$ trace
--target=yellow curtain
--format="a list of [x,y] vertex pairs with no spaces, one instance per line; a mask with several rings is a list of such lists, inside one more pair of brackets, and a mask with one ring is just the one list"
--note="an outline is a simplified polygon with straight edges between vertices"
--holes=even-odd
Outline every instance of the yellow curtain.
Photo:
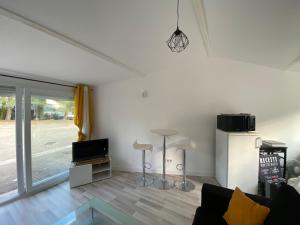
[[[92,138],[93,128],[94,119],[93,116],[93,106],[92,89],[88,87],[87,96],[85,96],[85,86],[83,85],[77,85],[75,89],[75,103],[74,124],[79,128],[78,135],[78,141],[81,141]],[[88,117],[89,124],[84,124],[87,122],[84,118]],[[86,98],[87,102],[84,102]],[[86,108],[84,107],[87,106]],[[85,129],[82,128],[87,128]]]
[[88,90],[88,107],[89,113],[88,111],[89,115],[89,139],[93,138],[92,137],[93,129],[94,120],[93,113],[93,101],[92,94],[93,91],[90,87]]
[[75,94],[74,98],[75,102],[74,103],[75,107],[74,111],[74,124],[79,128],[78,135],[78,141],[82,141],[87,137],[83,134],[82,130],[83,126],[83,119],[84,101],[84,86],[82,85],[77,85],[75,89]]

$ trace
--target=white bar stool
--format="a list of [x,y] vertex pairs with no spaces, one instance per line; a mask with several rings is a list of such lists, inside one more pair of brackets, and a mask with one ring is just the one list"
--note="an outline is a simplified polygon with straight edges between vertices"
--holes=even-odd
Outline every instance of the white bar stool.
[[[182,171],[183,171],[182,178],[182,180],[180,181],[175,182],[175,187],[185,192],[188,192],[194,189],[195,187],[195,185],[191,182],[186,180],[186,150],[190,151],[190,150],[194,149],[194,147],[193,145],[189,143],[189,144],[176,144],[177,150],[182,150],[182,164],[177,164],[176,166],[177,170]],[[181,168],[178,167],[182,166],[181,167]]]
[[151,185],[153,182],[153,178],[146,177],[146,169],[150,169],[151,168],[151,164],[150,163],[146,163],[145,160],[146,150],[151,151],[153,150],[153,145],[151,144],[139,144],[136,140],[133,145],[133,147],[135,150],[139,150],[142,151],[142,165],[143,173],[141,177],[138,177],[138,178],[137,182],[139,186],[141,186],[145,187]]

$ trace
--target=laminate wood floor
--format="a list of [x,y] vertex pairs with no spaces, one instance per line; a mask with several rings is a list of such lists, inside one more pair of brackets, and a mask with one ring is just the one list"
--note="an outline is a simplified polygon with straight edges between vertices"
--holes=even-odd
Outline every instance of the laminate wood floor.
[[[120,209],[138,219],[146,225],[191,225],[196,208],[200,205],[202,183],[208,183],[217,184],[214,178],[194,177],[188,177],[195,185],[195,189],[190,192],[183,192],[177,189],[165,190],[159,190],[153,187],[137,187],[135,180],[136,180],[137,173],[117,172],[113,172],[113,178],[71,189],[69,187],[69,183],[65,182],[49,189],[29,197],[21,199],[3,206],[0,209],[0,225],[47,225],[52,224],[72,211],[91,198],[98,197],[109,202],[115,207]],[[177,176],[172,176],[173,179],[181,179]]]

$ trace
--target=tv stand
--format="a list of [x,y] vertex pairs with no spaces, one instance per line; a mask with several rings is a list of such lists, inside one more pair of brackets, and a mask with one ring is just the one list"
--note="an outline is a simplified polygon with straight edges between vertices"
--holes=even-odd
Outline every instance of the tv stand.
[[76,167],[77,166],[89,164],[96,165],[101,164],[108,163],[110,162],[110,158],[109,156],[105,156],[105,157],[96,158],[92,159],[84,160],[83,161],[75,162]]
[[108,156],[107,156],[99,158],[91,159],[73,163],[69,170],[70,178],[70,188],[75,187],[94,182],[106,179],[111,178],[112,174],[111,169],[111,158]]

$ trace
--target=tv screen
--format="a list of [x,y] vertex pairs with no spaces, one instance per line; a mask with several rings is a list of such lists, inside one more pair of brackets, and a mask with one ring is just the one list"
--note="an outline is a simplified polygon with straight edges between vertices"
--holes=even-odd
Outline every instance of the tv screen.
[[72,158],[73,162],[75,162],[92,159],[96,158],[103,157],[106,155],[108,155],[109,141],[108,139],[100,139],[98,140],[93,140],[77,142],[73,142],[72,145]]

